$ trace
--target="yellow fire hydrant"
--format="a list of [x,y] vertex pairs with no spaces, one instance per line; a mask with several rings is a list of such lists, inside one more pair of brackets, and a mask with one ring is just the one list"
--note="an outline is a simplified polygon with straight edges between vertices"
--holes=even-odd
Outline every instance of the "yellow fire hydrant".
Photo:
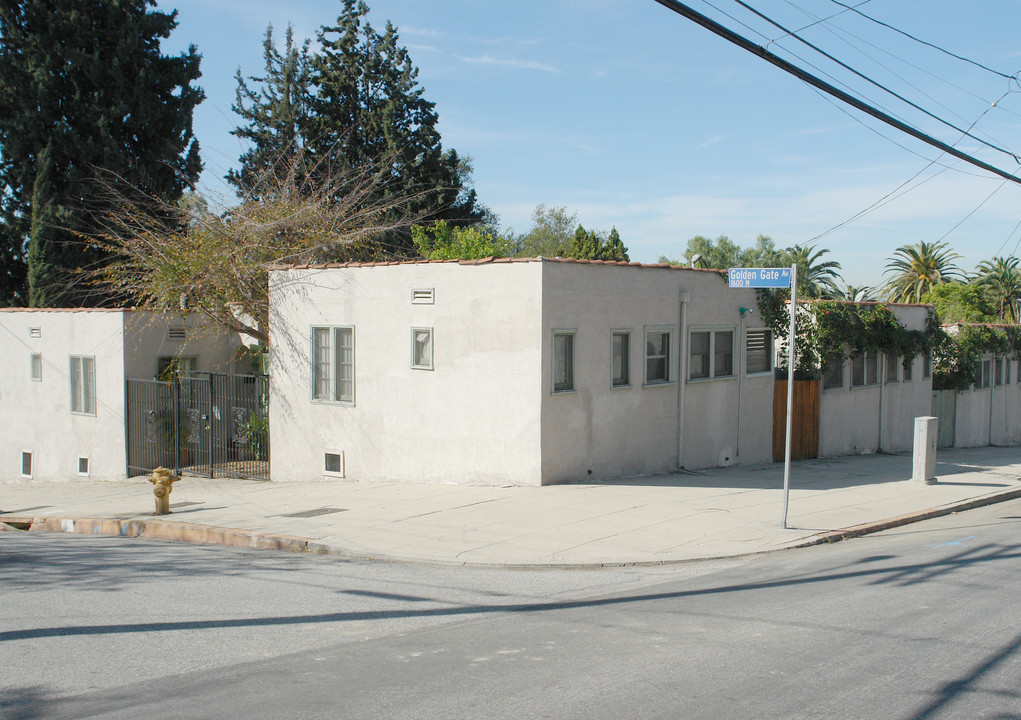
[[172,490],[172,483],[181,479],[165,467],[159,467],[153,470],[149,480],[154,486],[153,490],[155,498],[156,515],[171,514],[170,508],[169,497]]

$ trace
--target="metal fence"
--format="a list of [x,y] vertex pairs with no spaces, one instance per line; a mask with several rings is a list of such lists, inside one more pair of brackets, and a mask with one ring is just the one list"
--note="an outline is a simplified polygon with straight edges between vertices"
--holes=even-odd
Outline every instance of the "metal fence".
[[173,469],[175,473],[211,477],[234,477],[269,480],[268,377],[199,373],[177,376],[172,381],[126,380],[126,441],[128,450],[127,475],[146,474],[161,466]]

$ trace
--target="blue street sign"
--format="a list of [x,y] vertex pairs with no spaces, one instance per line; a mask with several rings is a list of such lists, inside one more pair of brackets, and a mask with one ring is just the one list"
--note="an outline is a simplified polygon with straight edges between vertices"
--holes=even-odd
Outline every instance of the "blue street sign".
[[791,268],[730,268],[729,273],[729,287],[734,288],[786,288],[791,286]]

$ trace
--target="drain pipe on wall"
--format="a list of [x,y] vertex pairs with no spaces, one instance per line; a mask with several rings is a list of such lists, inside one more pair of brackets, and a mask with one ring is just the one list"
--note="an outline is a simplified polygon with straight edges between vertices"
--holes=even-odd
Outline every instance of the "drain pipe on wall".
[[683,468],[683,455],[684,397],[686,385],[687,357],[686,306],[690,299],[690,293],[682,289],[679,293],[679,335],[677,344],[679,357],[677,366],[678,370],[677,384],[678,388],[677,417],[677,459],[676,464],[678,469]]
[[883,438],[883,421],[884,391],[886,383],[886,368],[885,355],[877,355],[877,373],[880,379],[879,396],[879,406],[878,429],[879,427],[877,446],[877,453],[882,452],[883,446],[882,442]]

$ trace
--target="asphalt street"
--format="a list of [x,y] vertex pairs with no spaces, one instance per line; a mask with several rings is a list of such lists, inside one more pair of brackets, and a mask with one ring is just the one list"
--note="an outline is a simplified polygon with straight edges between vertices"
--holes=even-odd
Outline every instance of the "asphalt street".
[[1011,501],[830,545],[740,559],[655,568],[523,571],[470,569],[364,562],[101,538],[5,533],[0,538],[2,714],[12,718],[246,717],[525,718],[1021,718],[1021,636],[1016,619],[1021,608],[1021,501]]

